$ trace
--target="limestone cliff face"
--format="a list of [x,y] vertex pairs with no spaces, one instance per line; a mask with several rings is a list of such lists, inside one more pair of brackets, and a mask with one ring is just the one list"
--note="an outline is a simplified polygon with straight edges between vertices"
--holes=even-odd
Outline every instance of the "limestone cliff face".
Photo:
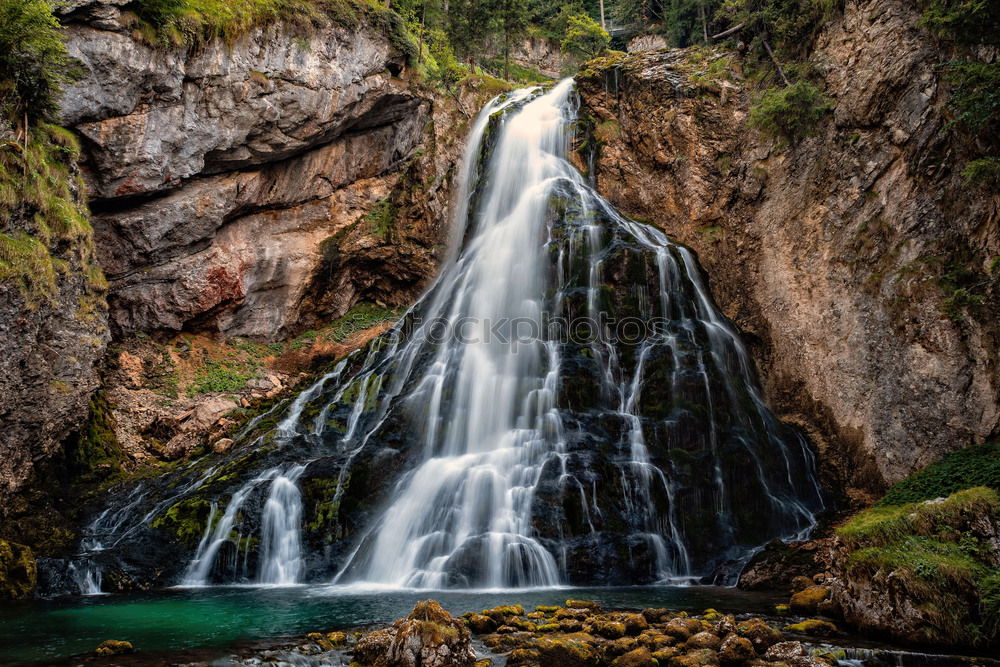
[[[480,108],[483,94],[473,89],[445,98],[410,81],[404,60],[379,28],[364,26],[352,31],[330,24],[305,35],[276,24],[255,30],[231,43],[215,42],[173,49],[147,44],[131,27],[120,0],[79,0],[59,7],[71,54],[81,62],[83,77],[65,90],[60,121],[82,139],[82,169],[95,230],[90,246],[110,284],[106,306],[72,258],[52,304],[30,309],[8,284],[0,292],[0,326],[8,353],[0,364],[4,431],[0,444],[0,505],[31,478],[33,468],[55,455],[86,418],[88,401],[101,382],[97,370],[111,334],[122,343],[141,333],[168,338],[178,330],[276,341],[339,317],[361,298],[391,307],[411,303],[434,273],[447,236],[453,167],[461,153],[467,119]],[[132,423],[134,401],[117,401],[119,385],[109,382],[110,408],[121,423]],[[77,317],[81,298],[99,300],[88,318]],[[153,411],[182,413],[191,406],[167,402]]]
[[[212,42],[195,49],[162,50],[138,41],[122,23],[114,5],[101,3],[74,10],[67,28],[70,52],[83,63],[87,76],[66,91],[62,120],[84,139],[86,172],[101,263],[112,285],[109,299],[112,328],[122,336],[137,331],[208,329],[231,335],[277,340],[309,320],[340,315],[372,285],[345,266],[331,267],[335,235],[357,222],[376,201],[389,197],[403,169],[430,136],[424,126],[431,114],[431,102],[409,89],[403,60],[377,29],[348,30],[331,24],[306,37],[294,35],[280,24],[258,29],[230,44]],[[382,257],[384,275],[373,298],[405,300],[433,269],[433,258],[427,251],[419,266],[396,270],[389,252]],[[439,240],[433,230],[413,243],[428,250]],[[313,293],[318,281],[337,294],[317,299]]]
[[[844,14],[824,31],[812,59],[823,73],[834,108],[816,136],[783,148],[747,128],[749,97],[735,74],[732,79],[691,76],[708,67],[703,54],[665,51],[642,53],[591,71],[579,81],[585,111],[594,117],[601,147],[592,169],[600,190],[623,211],[656,224],[698,252],[723,310],[747,333],[771,401],[787,417],[804,425],[818,444],[833,484],[874,492],[950,450],[989,438],[1000,426],[1000,368],[996,277],[990,263],[1000,252],[997,197],[964,188],[959,173],[966,158],[961,141],[946,125],[947,90],[934,66],[941,60],[911,4],[892,0],[847,2]],[[963,274],[982,302],[968,307],[954,297],[948,275]]]

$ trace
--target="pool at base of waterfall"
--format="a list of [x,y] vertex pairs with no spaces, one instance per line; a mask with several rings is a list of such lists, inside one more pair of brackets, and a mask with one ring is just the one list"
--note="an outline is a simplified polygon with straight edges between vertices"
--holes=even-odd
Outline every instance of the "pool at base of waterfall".
[[[300,636],[310,632],[386,625],[407,615],[418,600],[437,599],[453,615],[517,602],[527,609],[540,605],[563,605],[568,598],[594,600],[607,609],[635,609],[664,607],[696,613],[710,608],[738,615],[769,615],[783,598],[772,593],[746,592],[731,588],[699,586],[662,586],[652,587],[512,589],[489,591],[447,591],[380,589],[310,585],[287,587],[227,587],[179,588],[127,595],[40,600],[0,604],[0,664],[11,666],[77,664],[70,658],[90,654],[106,639],[127,640],[136,648],[135,664],[171,664],[196,660],[200,664],[229,664],[226,658],[236,651],[245,654],[247,647],[278,646],[278,638]],[[842,638],[841,646],[855,646],[841,664],[862,667],[901,665],[908,667],[935,667],[966,662],[963,658],[902,651],[859,638]],[[493,664],[503,665],[503,657]]]
[[239,587],[179,588],[136,594],[0,604],[0,664],[45,664],[92,651],[105,639],[129,640],[139,652],[218,646],[222,658],[226,648],[242,640],[289,636],[315,631],[387,623],[407,615],[417,601],[434,598],[454,615],[513,602],[529,608],[539,605],[562,605],[567,598],[592,599],[609,608],[667,607],[694,611],[712,607],[724,612],[768,613],[778,599],[771,595],[714,587],[561,588],[493,591],[419,591],[307,585],[291,587]]

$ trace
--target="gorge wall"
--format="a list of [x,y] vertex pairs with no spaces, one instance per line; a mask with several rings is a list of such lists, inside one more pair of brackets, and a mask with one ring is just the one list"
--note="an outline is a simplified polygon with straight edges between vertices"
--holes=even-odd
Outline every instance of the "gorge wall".
[[[704,50],[649,52],[595,64],[579,78],[584,107],[592,115],[600,148],[592,167],[599,190],[625,213],[653,222],[698,252],[723,310],[738,323],[753,348],[770,401],[786,418],[804,425],[818,445],[832,486],[875,493],[944,453],[995,435],[1000,425],[1000,382],[996,266],[991,264],[1000,253],[997,196],[964,186],[959,173],[968,157],[966,141],[947,125],[947,89],[937,65],[948,57],[918,25],[919,12],[908,3],[891,0],[846,2],[844,13],[822,32],[810,62],[821,72],[834,107],[816,135],[793,145],[781,145],[747,128],[750,98],[738,57]],[[977,303],[964,303],[950,281],[964,275]]]
[[[279,24],[258,28],[231,42],[216,40],[177,48],[148,43],[121,2],[84,0],[60,8],[70,54],[80,62],[83,76],[64,91],[60,121],[83,143],[80,164],[92,213],[93,243],[87,242],[108,282],[105,307],[103,286],[86,289],[82,270],[70,271],[52,308],[30,309],[12,294],[2,323],[13,344],[4,361],[2,409],[5,427],[0,474],[0,514],[8,515],[8,501],[84,424],[89,400],[104,378],[112,415],[132,434],[165,415],[207,412],[211,422],[236,404],[201,406],[184,395],[171,399],[140,389],[136,379],[151,362],[129,354],[151,335],[162,340],[178,332],[199,332],[224,339],[245,337],[264,342],[282,340],[340,317],[360,299],[390,307],[409,304],[422,290],[446,244],[453,167],[461,151],[468,119],[490,93],[471,87],[447,97],[412,81],[406,61],[384,29],[365,23],[351,28],[332,23],[306,31]],[[85,289],[96,290],[100,307],[82,319],[74,302]],[[115,351],[97,376],[111,332]],[[21,501],[10,513],[31,512]]]

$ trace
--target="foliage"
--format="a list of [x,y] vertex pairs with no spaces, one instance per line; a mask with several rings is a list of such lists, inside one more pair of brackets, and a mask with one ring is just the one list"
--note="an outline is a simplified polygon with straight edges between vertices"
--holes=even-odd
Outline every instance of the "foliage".
[[188,394],[192,396],[197,394],[213,392],[224,393],[234,393],[242,391],[248,381],[255,375],[252,371],[235,362],[228,361],[208,360],[199,372],[193,383],[188,389]]
[[890,488],[883,498],[877,503],[876,507],[890,506],[923,501],[946,496],[969,486],[984,486],[1000,491],[1000,441],[987,444],[975,445],[947,454],[922,470],[908,477]]
[[[57,276],[79,262],[88,283],[89,293],[101,293],[107,285],[95,261],[88,212],[78,199],[83,187],[75,168],[79,147],[73,135],[65,129],[43,122],[30,129],[26,146],[15,142],[0,143],[0,277],[1,281],[15,285],[30,307],[54,299],[57,287]],[[57,246],[61,249],[60,257],[53,256],[52,249]]]
[[50,118],[56,110],[63,85],[70,80],[73,68],[72,61],[67,53],[59,23],[52,11],[52,5],[45,0],[0,0],[0,114],[9,119],[19,119],[25,115],[35,118]]
[[768,62],[770,57],[766,52],[765,42],[769,43],[781,58],[803,58],[808,55],[821,29],[839,9],[839,2],[835,0],[725,0],[718,15],[727,19],[731,25],[744,24],[737,36],[747,42],[750,53],[762,62]]
[[1000,4],[993,0],[920,0],[919,4],[923,11],[921,23],[937,35],[950,40],[968,43],[997,43],[1000,38]]
[[343,316],[332,323],[329,332],[329,337],[338,342],[343,342],[352,335],[387,321],[395,319],[399,314],[396,309],[387,308],[370,303],[358,303]]
[[391,241],[391,231],[392,231],[398,211],[397,207],[391,200],[387,199],[375,203],[365,216],[364,220],[373,235],[380,237],[384,241]]
[[979,187],[987,190],[996,191],[1000,191],[1000,158],[992,157],[985,157],[968,162],[962,172],[962,175],[965,185],[973,187]]
[[879,572],[891,571],[896,584],[906,590],[910,603],[924,611],[926,639],[985,644],[997,640],[999,602],[997,598],[1000,570],[994,565],[989,536],[978,527],[1000,519],[1000,498],[994,489],[978,487],[958,491],[944,499],[902,504],[880,504],[860,514],[836,531],[850,552],[847,563],[850,574],[868,578]]
[[806,81],[799,81],[794,84],[783,88],[773,88],[765,91],[756,98],[750,111],[750,124],[773,137],[780,137],[793,142],[815,133],[818,123],[830,109],[831,105],[818,88]]
[[567,28],[561,44],[562,51],[568,53],[581,60],[589,60],[596,57],[605,51],[610,43],[610,36],[598,23],[588,16],[582,14],[567,16]]
[[397,49],[412,61],[417,56],[418,48],[415,40],[400,15],[376,0],[137,0],[132,6],[141,22],[138,32],[150,42],[168,46],[202,43],[216,38],[229,42],[254,29],[280,22],[292,27],[304,29],[331,23],[354,29],[366,22],[383,32]]
[[953,86],[948,105],[955,115],[954,122],[960,124],[971,132],[978,133],[988,130],[995,131],[1000,123],[1000,63],[987,63],[966,60],[952,62],[945,65],[945,78]]

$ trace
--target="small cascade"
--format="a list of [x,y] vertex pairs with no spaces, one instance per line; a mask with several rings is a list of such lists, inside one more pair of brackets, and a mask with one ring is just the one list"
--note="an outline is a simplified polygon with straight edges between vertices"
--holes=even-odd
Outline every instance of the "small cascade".
[[68,570],[69,575],[78,588],[80,596],[96,596],[106,594],[101,590],[103,573],[101,567],[95,563],[86,560],[81,562],[74,562],[70,563]]
[[286,473],[275,478],[271,485],[271,489],[263,511],[261,561],[259,584],[286,585],[299,583],[302,566],[301,537],[302,498],[296,483],[306,466],[295,465]]

